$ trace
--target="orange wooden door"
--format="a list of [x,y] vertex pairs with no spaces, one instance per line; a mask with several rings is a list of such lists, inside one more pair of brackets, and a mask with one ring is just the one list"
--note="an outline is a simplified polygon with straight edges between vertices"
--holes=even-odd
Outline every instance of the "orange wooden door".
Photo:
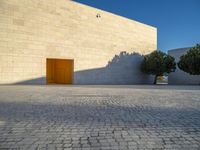
[[[66,84],[72,84],[73,82],[73,60],[56,59],[52,59],[51,62],[50,60],[48,65],[47,63],[47,83],[51,83]],[[48,64],[48,61],[47,62]]]

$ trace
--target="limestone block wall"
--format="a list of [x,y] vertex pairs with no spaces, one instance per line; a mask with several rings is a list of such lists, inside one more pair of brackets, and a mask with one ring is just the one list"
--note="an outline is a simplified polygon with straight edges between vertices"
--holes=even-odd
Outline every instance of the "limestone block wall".
[[[68,0],[0,0],[0,84],[19,83],[35,83],[44,84],[46,75],[46,58],[55,58],[74,59],[74,70],[75,74],[74,79],[74,84],[92,84],[101,83],[94,76],[92,81],[87,77],[95,74],[80,75],[80,73],[88,70],[92,70],[100,68],[104,68],[114,59],[115,55],[119,55],[121,51],[125,51],[128,53],[137,52],[140,54],[146,54],[157,49],[157,32],[156,28],[131,20],[94,8]],[[128,67],[121,67],[121,72],[124,72],[125,76],[116,73],[112,75],[119,79],[124,77],[128,77],[124,81],[120,81],[120,84],[132,84],[136,83],[133,79],[135,76],[138,84],[141,80],[140,75],[145,76],[136,71],[138,74],[130,76],[126,74],[133,73],[130,69],[134,69],[133,64]],[[118,84],[118,82],[107,80],[103,84]],[[101,17],[95,17],[99,13]],[[146,79],[147,75],[142,79]],[[146,81],[148,80],[142,80],[142,82]]]
[[[169,84],[179,84],[181,85],[194,84],[192,85],[196,84],[196,85],[200,84],[200,75],[191,75],[185,72],[184,72],[178,68],[178,65],[177,68],[175,72],[169,74],[168,81]],[[181,55],[186,54],[189,49],[190,48],[183,48],[179,49],[176,49],[168,51],[168,54],[174,57],[177,63],[180,59],[180,56],[183,56]]]

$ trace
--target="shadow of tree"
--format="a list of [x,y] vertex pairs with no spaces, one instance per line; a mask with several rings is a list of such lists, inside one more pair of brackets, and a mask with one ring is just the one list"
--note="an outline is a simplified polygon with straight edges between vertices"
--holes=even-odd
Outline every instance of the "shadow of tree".
[[143,56],[138,53],[128,53],[124,51],[119,54],[120,55],[115,55],[108,63],[105,67],[93,69],[78,71],[75,72],[75,84],[125,84],[152,84],[153,82],[153,77],[148,75],[143,74],[140,70],[140,65],[143,59]]

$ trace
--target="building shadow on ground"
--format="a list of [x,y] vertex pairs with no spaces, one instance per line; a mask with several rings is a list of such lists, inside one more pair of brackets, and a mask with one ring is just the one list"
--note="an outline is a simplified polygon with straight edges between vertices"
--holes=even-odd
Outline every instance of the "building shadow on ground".
[[7,122],[15,122],[13,123],[22,122],[29,122],[48,123],[52,123],[68,125],[78,125],[91,126],[102,125],[106,124],[108,126],[124,126],[148,128],[173,128],[177,127],[182,128],[200,128],[200,110],[196,109],[188,108],[177,108],[157,107],[129,106],[117,105],[117,102],[112,102],[115,104],[109,104],[107,100],[102,100],[97,103],[93,102],[87,104],[83,104],[87,101],[81,101],[80,103],[68,104],[54,104],[48,103],[14,102],[0,102],[0,116],[1,120],[5,120]]

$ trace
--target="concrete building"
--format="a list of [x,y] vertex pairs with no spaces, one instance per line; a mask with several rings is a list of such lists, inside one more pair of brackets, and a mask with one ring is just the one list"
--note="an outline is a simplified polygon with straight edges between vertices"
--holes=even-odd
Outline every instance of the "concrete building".
[[152,82],[152,77],[142,74],[139,70],[139,65],[142,59],[141,55],[149,53],[157,49],[157,28],[147,25],[94,8],[68,0],[0,0],[0,84],[30,83],[33,84],[59,83],[70,84],[135,84],[148,83]]
[[[180,84],[184,85],[185,83],[185,85],[190,84],[194,85],[195,84],[200,84],[200,75],[190,75],[190,74],[183,71],[178,68],[178,65],[175,72],[169,74],[168,81],[169,84]],[[174,57],[176,62],[177,62],[181,59],[180,58],[182,55],[187,53],[187,51],[191,48],[181,48],[179,49],[175,49],[168,51],[168,54]]]

